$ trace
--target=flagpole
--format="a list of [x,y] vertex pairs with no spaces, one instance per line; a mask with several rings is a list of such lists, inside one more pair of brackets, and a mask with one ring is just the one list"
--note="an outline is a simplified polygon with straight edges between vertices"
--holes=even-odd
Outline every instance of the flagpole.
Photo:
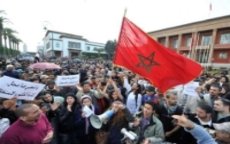
[[204,52],[205,59],[204,60],[206,64],[205,65],[205,72],[207,70],[208,66],[208,59],[210,52],[210,46],[209,44],[205,50],[205,54]]
[[122,17],[126,17],[127,12],[127,8],[125,8],[124,12],[124,16]]
[[207,51],[206,46],[205,46],[202,51],[202,63],[204,63],[205,70],[206,72],[206,60],[205,62],[206,57],[206,53]]
[[209,8],[208,17],[212,16],[211,15],[212,9],[212,1],[210,0],[209,4]]
[[[203,64],[202,63],[202,58],[201,60],[202,56],[201,53],[202,55],[201,43],[199,46],[199,41],[200,37],[198,37],[198,43],[197,41],[198,45],[197,43],[198,53],[198,59],[199,63]],[[201,39],[201,41],[202,41],[202,40]]]
[[209,58],[211,50],[211,45],[208,46],[207,61],[207,69],[208,71],[209,63]]
[[[195,46],[195,50],[194,59],[197,61],[199,62],[197,63],[201,63],[199,61],[199,56],[197,57],[198,50],[199,38],[199,32],[198,35],[196,39],[197,40]],[[198,59],[197,60],[197,58],[198,58]]]
[[189,49],[189,54],[188,54],[190,59],[192,59],[192,51],[193,43],[194,39],[193,41],[194,37],[193,39],[194,35],[194,34],[193,32],[191,38],[190,51]]
[[[208,45],[207,52],[207,65],[205,69],[205,71],[207,71],[209,66],[209,58],[211,49],[211,45]],[[208,17],[209,19],[211,17],[212,7],[212,0],[210,0],[209,6],[209,10]]]

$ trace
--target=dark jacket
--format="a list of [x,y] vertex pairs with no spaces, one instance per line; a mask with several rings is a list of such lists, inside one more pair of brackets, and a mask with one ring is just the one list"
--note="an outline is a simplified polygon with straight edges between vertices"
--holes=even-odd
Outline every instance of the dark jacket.
[[19,79],[19,75],[18,72],[14,71],[6,71],[1,75],[10,77],[14,78]]
[[78,108],[75,108],[71,111],[73,112],[69,112],[66,106],[63,105],[58,112],[58,129],[60,133],[64,133],[64,134],[68,133],[72,133],[74,130],[74,125],[75,117],[76,109]]
[[215,111],[213,115],[213,120],[212,118],[213,122],[213,123],[217,123],[230,122],[230,116],[228,116],[218,119],[218,112]]
[[116,113],[111,119],[110,121],[109,119],[108,126],[109,128],[108,133],[107,144],[122,144],[122,142],[121,141],[124,136],[121,132],[122,127],[123,128],[126,128],[127,130],[129,122],[135,121],[134,120],[134,118],[127,108],[126,108],[121,111],[124,113],[125,117],[119,121],[120,122],[114,124],[112,123],[114,118],[116,117]]
[[43,102],[41,103],[41,107],[46,107],[48,111],[45,113],[49,121],[51,122],[55,119],[59,108],[57,110],[53,111],[50,106],[50,104],[54,104],[54,97],[52,97],[52,101],[50,102],[48,102],[43,99]]
[[16,113],[13,111],[3,108],[1,109],[0,110],[0,118],[8,118],[10,120],[10,124],[14,123],[17,119]]
[[[95,138],[95,134],[97,130],[92,126],[90,122],[90,118],[88,117],[89,118],[82,117],[82,106],[81,106],[76,109],[74,124],[74,126],[75,130],[77,139],[79,140],[81,144],[94,144],[96,143]],[[98,115],[98,109],[95,107],[94,113],[97,115]],[[88,122],[88,134],[86,131],[86,126]]]
[[162,108],[161,106],[161,110],[159,114],[159,118],[162,122],[164,127],[164,131],[166,132],[172,130],[175,126],[175,124],[173,122],[174,118],[173,120],[172,115],[180,115],[184,112],[183,111],[182,107],[178,106],[176,107],[174,111],[170,112],[168,111],[168,107],[167,109],[164,105]]
[[[192,144],[197,144],[197,140],[192,136],[190,132],[186,131],[183,130],[181,134],[181,137],[180,144],[185,144],[183,143]],[[202,126],[204,128],[214,129],[212,124],[211,126],[206,125],[202,125],[198,119],[196,115],[188,115],[188,117],[190,120],[198,125]]]

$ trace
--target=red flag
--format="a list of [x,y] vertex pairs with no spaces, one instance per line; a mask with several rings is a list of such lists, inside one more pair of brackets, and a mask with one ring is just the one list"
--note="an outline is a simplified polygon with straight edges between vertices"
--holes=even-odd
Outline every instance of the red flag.
[[133,23],[124,17],[123,20],[120,34],[116,49],[115,55],[113,60],[113,64],[124,67],[142,76],[147,79],[162,92],[164,92],[169,89],[175,86],[180,84],[184,84],[196,78],[201,73],[202,69],[201,65],[187,58],[182,56],[158,43],[149,36],[139,28]]

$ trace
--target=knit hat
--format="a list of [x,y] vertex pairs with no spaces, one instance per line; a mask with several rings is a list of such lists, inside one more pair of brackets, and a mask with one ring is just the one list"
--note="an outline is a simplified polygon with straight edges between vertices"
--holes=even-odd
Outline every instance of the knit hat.
[[92,99],[89,95],[85,95],[83,96],[82,96],[80,100],[81,102],[82,103],[84,99],[88,98],[91,102],[92,100]]

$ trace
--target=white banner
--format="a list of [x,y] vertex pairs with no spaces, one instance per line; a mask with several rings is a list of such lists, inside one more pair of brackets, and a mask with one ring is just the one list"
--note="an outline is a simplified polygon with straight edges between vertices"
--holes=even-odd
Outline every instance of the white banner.
[[35,100],[34,99],[38,94],[45,86],[46,85],[35,83],[34,83],[26,81],[20,80],[6,76],[0,78],[0,97],[11,99],[13,97],[17,97],[17,99],[31,100]]
[[56,85],[59,86],[74,86],[78,84],[79,83],[80,75],[70,75],[68,76],[57,76],[56,81]]

